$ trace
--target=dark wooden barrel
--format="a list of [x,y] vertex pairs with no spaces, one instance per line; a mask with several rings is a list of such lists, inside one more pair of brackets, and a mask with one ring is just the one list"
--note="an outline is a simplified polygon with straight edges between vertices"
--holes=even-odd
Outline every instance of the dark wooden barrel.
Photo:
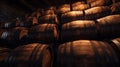
[[44,15],[50,15],[48,14],[52,15],[50,14],[55,14],[55,11],[51,9],[47,10],[44,12]]
[[114,4],[111,6],[112,13],[115,14],[120,14],[120,2],[118,2]]
[[31,39],[29,40],[27,41],[36,42],[49,43],[54,43],[56,38],[58,37],[57,26],[54,24],[38,24],[40,25],[33,26],[30,30],[29,34],[28,35],[28,39]]
[[20,27],[28,27],[29,28],[30,27],[38,24],[38,18],[35,16],[31,17],[33,16],[30,16],[25,19],[20,21]]
[[97,0],[95,1],[91,3],[90,2],[91,7],[100,6],[108,6],[112,4],[113,3],[112,0]]
[[57,7],[50,6],[52,7],[41,9],[39,8],[30,14],[31,15],[26,16],[26,19],[30,19],[34,17],[38,18],[37,19],[42,16],[48,15],[52,15],[55,14],[56,8]]
[[42,16],[42,13],[43,9],[38,8],[36,11],[36,15],[37,19]]
[[50,15],[51,14],[47,15],[41,17],[40,16],[38,20],[39,24],[47,23],[52,24],[57,24],[58,22],[58,20],[57,15],[54,14]]
[[25,14],[25,18],[24,16],[25,19],[36,17],[38,18],[43,15],[44,10],[41,8],[42,9],[39,8],[35,10],[34,11],[34,12],[29,13]]
[[85,20],[83,19],[88,20],[92,20],[99,19],[100,18],[111,14],[111,9],[110,8],[106,6],[107,7],[103,6],[99,6],[101,7],[95,7],[88,9],[84,11],[73,11],[65,13],[61,15],[61,19],[62,21],[61,22],[62,24],[65,23],[77,20]]
[[1,47],[0,48],[0,67],[4,67],[3,64],[6,57],[10,54],[11,50],[7,48]]
[[33,11],[35,12],[29,13],[31,14],[27,17],[25,18],[32,17],[33,17],[37,15],[37,11]]
[[[9,43],[9,42],[13,42],[15,37],[14,37],[15,36],[15,33],[16,31],[10,30],[8,31],[8,30],[0,30],[1,33],[0,36],[2,37],[0,39],[3,40],[3,43]],[[14,37],[14,38],[13,37]],[[6,41],[6,42],[5,42]]]
[[23,40],[27,37],[29,32],[29,28],[21,27],[16,27],[12,30],[14,30],[18,31],[18,33],[16,31],[16,35],[17,33],[18,35],[20,37],[16,38],[19,40]]
[[[115,44],[118,50],[119,53],[120,51],[120,38],[116,38],[116,39],[111,40],[114,44],[114,46]],[[120,54],[119,55],[120,57]]]
[[65,43],[60,45],[58,51],[57,67],[119,67],[120,60],[117,59],[120,57],[120,56],[117,56],[117,54],[111,46],[107,42],[99,41],[82,40],[77,40],[79,41],[74,41]]
[[100,34],[103,38],[112,38],[119,37],[120,35],[120,15],[111,15],[104,17],[97,20],[98,26],[99,27],[97,27]]
[[[120,38],[116,38],[110,41],[113,42],[110,44],[114,47],[114,51],[115,49],[119,57],[120,57]],[[118,59],[120,60],[120,58]]]
[[94,2],[98,0],[86,0],[86,1],[88,4]]
[[48,14],[52,15],[55,14],[56,10],[56,7],[52,6],[44,10],[43,16],[44,15],[50,15]]
[[19,26],[20,23],[19,20],[13,20],[15,21],[10,20],[12,21],[8,21],[2,22],[0,24],[0,28],[4,29],[8,29],[13,28]]
[[95,22],[94,21],[86,20],[79,20],[77,21],[73,21],[62,25],[61,36],[61,40],[62,42],[71,41],[82,39],[96,39],[97,37],[97,30],[95,24]]
[[[15,43],[21,40],[22,39],[23,39],[27,36],[28,32],[29,31],[25,28],[21,27],[16,27],[16,28],[9,30],[3,30],[5,29],[1,30],[0,31],[0,39],[3,45],[4,44],[10,44]],[[6,46],[10,46],[12,45],[8,45]]]
[[3,67],[52,67],[53,59],[53,55],[52,48],[51,48],[47,45],[45,44],[34,43],[30,44],[22,46],[15,48],[5,60],[4,63],[5,61],[5,66]]
[[61,5],[57,10],[57,14],[62,14],[70,11],[70,4],[63,4],[65,5]]
[[119,61],[120,59],[120,38],[119,37],[111,40],[110,39],[106,40],[113,48],[119,57]]

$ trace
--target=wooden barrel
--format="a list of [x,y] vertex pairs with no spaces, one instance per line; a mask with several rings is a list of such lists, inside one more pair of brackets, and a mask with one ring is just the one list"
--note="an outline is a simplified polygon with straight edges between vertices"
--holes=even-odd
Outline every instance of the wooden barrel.
[[38,18],[43,15],[44,11],[45,10],[39,8],[37,9],[33,12],[28,14],[25,14],[25,19],[36,17]]
[[72,11],[65,13],[61,15],[61,20],[60,24],[68,23],[69,22],[77,20],[83,20],[84,19],[84,15],[82,11]]
[[56,67],[119,67],[120,60],[117,59],[120,57],[120,56],[117,56],[117,54],[111,46],[107,42],[99,41],[82,40],[77,40],[79,41],[74,41],[65,43],[60,45],[58,50],[58,54],[57,65]]
[[51,48],[47,45],[45,44],[34,43],[30,44],[18,47],[13,50],[10,55],[6,58],[4,62],[5,62],[5,66],[3,67],[52,67],[53,59],[53,53]]
[[107,6],[112,4],[112,0],[97,0],[95,1],[91,3],[90,2],[91,7],[100,6]]
[[39,9],[39,7],[36,11],[36,15],[37,19],[42,16],[42,9]]
[[50,14],[55,14],[55,11],[50,9],[48,11],[47,9],[44,13],[44,15],[50,15],[48,14],[52,15]]
[[39,17],[47,15],[51,15],[55,14],[56,8],[56,7],[51,6],[51,7],[43,9],[41,9],[39,8],[32,13],[30,13],[32,14],[25,18],[31,18],[35,17],[39,18]]
[[50,15],[48,14],[52,15],[55,14],[56,9],[57,8],[52,6],[50,7],[46,9],[45,9],[43,14],[46,15]]
[[87,4],[83,3],[76,6],[73,6],[72,9],[76,11],[80,11],[88,9],[92,7],[105,6],[111,5],[113,2],[112,0],[87,0],[87,2],[86,0]]
[[98,0],[86,0],[86,1],[88,4],[94,2]]
[[[101,3],[103,0],[101,0],[101,2],[100,2],[100,0],[86,0],[89,5],[89,3],[92,3],[96,1],[97,2],[97,1]],[[114,2],[117,2],[118,0],[107,0],[110,1],[114,3]],[[105,5],[107,5],[106,3]],[[109,4],[109,2],[108,3]],[[104,0],[105,1],[105,0]],[[104,4],[103,4],[104,5]]]
[[57,14],[62,14],[70,11],[70,4],[65,4],[61,6],[57,9]]
[[0,24],[0,28],[7,29],[13,28],[19,26],[20,23],[19,20],[14,20],[16,21],[12,21],[2,22]]
[[30,17],[32,16],[28,17],[24,20],[21,20],[20,23],[20,27],[30,27],[38,24],[38,18],[36,16],[32,17]]
[[87,10],[85,10],[85,19],[88,20],[92,20],[101,18],[111,14],[111,9],[109,7],[105,6],[102,6],[98,7],[94,7]]
[[83,3],[81,4],[80,4],[76,6],[72,6],[72,10],[75,11],[80,11],[85,10],[91,7],[89,6],[91,5]]
[[83,4],[85,4],[85,2],[83,1],[80,1],[73,3],[72,6],[73,7]]
[[41,17],[40,16],[38,20],[39,24],[47,23],[52,24],[57,24],[58,23],[58,19],[56,15],[54,14],[50,15],[46,15]]
[[61,22],[62,24],[65,23],[77,20],[85,20],[83,19],[88,20],[92,20],[99,19],[100,18],[111,14],[111,9],[110,8],[106,6],[107,7],[103,6],[99,6],[101,7],[95,7],[88,9],[84,11],[72,11],[65,13],[61,15]]
[[111,40],[110,39],[106,41],[109,43],[110,45],[111,43],[111,45],[119,57],[119,61],[120,59],[120,38],[116,38]]
[[62,25],[61,36],[61,41],[64,42],[77,40],[82,39],[96,39],[97,37],[97,30],[95,24],[95,22],[94,21],[86,20],[79,20],[77,21],[73,21]]
[[109,16],[108,16],[101,18],[97,20],[98,25],[97,29],[98,28],[100,35],[104,38],[109,38],[113,37],[111,38],[119,37],[120,35],[120,15],[111,15]]
[[81,9],[85,7],[78,8],[76,8],[80,6],[78,5],[85,4],[85,2],[83,1],[79,1],[72,4],[72,10],[76,10],[74,11]]
[[115,14],[120,14],[120,2],[116,3],[111,6],[112,13]]
[[[27,35],[28,34],[28,30],[25,28],[18,27],[10,30],[0,30],[0,39],[3,45],[4,44],[11,44],[19,42],[20,40],[25,38]],[[10,46],[12,45],[8,45],[6,46]]]
[[[3,43],[9,43],[9,42],[13,42],[15,37],[14,36],[15,36],[15,31],[1,30],[0,32],[1,32],[0,36],[2,37],[0,39],[3,40]],[[7,41],[5,42],[5,41]],[[14,37],[14,38],[13,37]]]
[[0,47],[0,67],[4,67],[3,64],[6,57],[10,54],[11,50],[7,48]]
[[37,11],[35,11],[31,13],[27,18],[29,17],[33,17],[37,15]]
[[[116,51],[120,52],[120,38],[116,38],[116,39],[111,40],[114,44],[114,46],[115,44],[118,50]],[[119,55],[120,57],[120,54]]]
[[29,35],[28,33],[28,38],[26,39],[30,39],[27,41],[34,42],[47,43],[54,43],[56,38],[58,37],[57,26],[54,24],[38,24],[40,25],[33,26],[30,30]]
[[20,37],[16,38],[20,41],[22,40],[22,43],[27,36],[28,36],[29,30],[28,28],[22,27],[17,27],[12,30],[14,30],[18,31],[18,33],[16,31],[16,35],[17,33],[18,35]]

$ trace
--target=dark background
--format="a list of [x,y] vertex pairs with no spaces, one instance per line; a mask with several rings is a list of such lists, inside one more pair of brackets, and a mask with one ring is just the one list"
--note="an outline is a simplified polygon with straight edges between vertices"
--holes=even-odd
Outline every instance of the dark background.
[[61,5],[65,3],[69,3],[72,2],[73,4],[73,1],[75,2],[79,0],[1,0],[0,1],[0,20],[4,20],[14,18],[18,16],[22,16],[26,13],[29,13],[39,8],[46,8],[52,6],[56,6],[56,7]]

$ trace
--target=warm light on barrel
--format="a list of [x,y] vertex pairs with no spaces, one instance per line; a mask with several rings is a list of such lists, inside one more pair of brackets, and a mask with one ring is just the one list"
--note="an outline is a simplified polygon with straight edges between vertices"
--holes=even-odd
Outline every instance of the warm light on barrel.
[[0,0],[0,67],[120,67],[120,0]]

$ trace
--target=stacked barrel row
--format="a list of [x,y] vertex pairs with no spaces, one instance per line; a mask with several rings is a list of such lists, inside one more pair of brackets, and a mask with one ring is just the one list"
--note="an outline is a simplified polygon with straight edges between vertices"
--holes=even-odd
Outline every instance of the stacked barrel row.
[[32,43],[33,44],[29,44],[22,46],[16,48],[11,50],[12,49],[4,48],[0,48],[0,67],[52,67],[54,57],[53,59],[53,52],[51,47],[50,47],[46,44]]
[[0,39],[1,39],[1,43],[7,45],[8,47],[12,47],[12,46],[8,44],[13,44],[13,47],[19,46],[19,44],[22,45],[20,44],[31,43],[35,42],[46,43],[52,43],[52,44],[57,40],[58,34],[57,29],[57,25],[56,25],[58,22],[57,15],[54,13],[55,9],[54,7],[51,7],[46,9],[42,10],[44,9],[39,9],[31,14],[27,14],[21,18],[17,18],[13,21],[4,23],[4,22],[2,23],[1,21],[1,28],[0,32],[1,30],[0,34],[1,38]]
[[74,3],[74,0],[72,1],[69,2],[69,0],[67,4],[66,2],[65,4],[60,6],[59,8],[58,6],[58,10],[57,13],[64,13],[72,11],[83,11],[87,9],[99,6],[110,6],[110,5],[118,2],[118,0],[80,0],[76,2],[76,0]]
[[[39,67],[37,66],[46,67],[53,67],[51,66],[58,67],[119,67],[120,61],[120,37],[120,25],[120,3],[116,0],[83,0],[81,1],[75,2],[71,1],[65,4],[59,5],[44,9],[39,9],[33,12],[34,13],[26,14],[21,18],[17,18],[10,21],[1,22],[1,24],[0,28],[2,28],[0,31],[0,41],[1,47],[3,46],[11,48],[16,48],[11,50],[4,48],[7,53],[0,55],[2,56],[0,62],[1,67],[35,67],[33,66]],[[3,52],[1,53],[4,53],[4,49]],[[118,39],[113,39],[116,38]]]
[[[10,29],[10,31],[13,34],[8,34],[9,32],[3,32],[1,29],[1,38],[4,40],[7,35],[12,35],[14,34],[16,38],[17,37],[21,36],[23,37],[19,37],[23,40],[25,40],[21,38],[29,39],[32,40],[38,40],[41,42],[47,42],[47,39],[49,40],[48,42],[54,42],[54,38],[58,38],[63,40],[63,42],[68,40],[72,37],[74,36],[76,40],[77,36],[77,34],[81,36],[83,37],[78,37],[78,39],[95,39],[107,37],[111,36],[112,37],[116,37],[116,33],[119,34],[119,32],[117,33],[116,31],[119,31],[119,27],[118,29],[119,19],[119,15],[115,15],[116,14],[119,14],[119,7],[120,3],[119,2],[112,5],[111,10],[109,6],[105,6],[103,5],[107,5],[105,1],[105,3],[105,4],[102,4],[102,6],[98,4],[97,5],[93,7],[88,9],[76,10],[67,10],[67,11],[65,10],[71,7],[66,7],[66,5],[64,5],[60,7],[57,9],[55,7],[51,7],[47,9],[39,9],[35,12],[29,15],[29,14],[26,15],[21,19],[18,18],[12,21],[13,22],[1,23],[1,27],[4,28],[8,28],[21,27],[25,27],[30,28],[27,32],[26,28],[24,31],[25,35],[19,33],[21,32],[17,29],[19,31],[15,31],[16,35]],[[51,28],[53,34],[50,38],[52,37],[52,39],[51,39],[44,37],[39,38],[39,36],[40,35],[35,33],[35,35],[33,35],[33,32],[41,32],[43,27],[45,27],[44,30],[51,30],[48,28]],[[106,24],[102,24],[105,23],[107,23],[108,20],[111,24],[109,25],[113,25],[114,24],[115,28],[115,30],[113,28],[113,26],[111,27],[109,27],[113,29],[111,31],[107,30],[105,36],[103,33],[105,30],[101,29],[105,26],[106,27],[107,27]],[[84,32],[80,32],[76,29],[79,32],[77,33],[66,34],[73,30],[70,29],[74,29],[77,28],[84,30],[82,31]],[[86,4],[82,2],[78,2],[71,4],[74,5],[72,9],[79,7],[81,5]],[[18,39],[11,36],[10,38],[8,37],[10,41],[11,42]],[[65,28],[67,27],[71,27],[69,26],[73,25],[77,26],[74,28]],[[77,27],[78,26],[87,25],[89,24],[89,26],[85,27],[84,26],[80,28],[81,27]],[[57,24],[59,29],[57,33],[56,23]],[[106,22],[103,21],[103,20],[107,18],[111,18],[111,19],[105,20]],[[85,37],[83,36],[88,36],[91,35],[91,37]],[[92,27],[93,31],[90,32],[90,31]],[[116,18],[116,20],[112,21],[114,18]],[[111,22],[114,22],[116,21],[118,22],[114,23]],[[98,1],[100,0],[96,1],[94,2],[100,2]],[[111,33],[114,32],[113,34],[108,34]],[[107,2],[109,4],[110,1]],[[41,27],[41,29],[37,29]],[[58,32],[59,34],[59,36],[58,37]],[[41,38],[43,41],[40,40]],[[103,2],[101,3],[104,3],[104,0]],[[114,15],[110,15],[113,14],[115,14]],[[118,26],[116,26],[115,25],[118,25]],[[74,32],[75,32],[75,30],[73,31]],[[91,2],[90,4],[92,4]],[[85,7],[84,5],[83,7]],[[68,26],[67,24],[68,22]],[[101,26],[102,28],[100,28]],[[38,36],[36,36],[37,34]],[[118,34],[117,36],[119,36]],[[79,24],[76,24],[77,23]],[[46,28],[48,29],[45,29]],[[23,30],[22,31],[23,33]],[[102,37],[99,37],[100,36]],[[37,39],[34,39],[35,38]],[[12,40],[13,39],[15,40]]]
[[[56,60],[57,64],[56,62],[57,66],[55,67],[65,67],[63,66],[70,67],[104,67],[108,66],[113,67],[118,67],[120,66],[119,62],[120,64],[120,51],[119,46],[120,48],[120,43],[119,39],[116,39],[112,41],[108,43],[109,42],[102,41],[86,40],[78,40],[65,43],[60,45],[58,50],[57,61]],[[116,45],[114,44],[113,43],[113,42],[117,44]]]
[[[56,27],[55,23],[57,20],[55,16],[55,14],[49,14],[49,10],[45,12],[46,13],[41,15],[41,14],[38,9],[38,11],[36,12],[31,13],[33,14],[26,14],[23,18],[22,16],[22,21],[21,18],[17,18],[17,21],[16,20],[11,23],[1,23],[1,27],[2,29],[0,30],[1,38],[1,43],[2,49],[1,47],[0,50],[0,67],[39,67],[52,67],[53,65],[54,56],[53,53],[53,49],[48,45],[52,45],[54,42],[55,38],[55,34],[57,35],[56,31]],[[2,48],[4,47],[14,48],[15,49]],[[51,43],[49,44],[42,44],[44,43]],[[39,43],[33,43],[35,42],[41,42]],[[32,43],[33,44],[28,44],[28,43]],[[18,20],[20,22],[17,22]]]
[[[95,0],[97,1],[91,0],[87,0],[87,4],[82,1],[83,2],[78,2],[71,4],[67,4],[70,6],[64,5],[63,12],[61,8],[61,10],[58,16],[60,17],[59,20],[59,39],[61,44],[60,45],[57,50],[56,67],[104,67],[108,66],[113,67],[119,67],[120,65],[120,52],[119,47],[120,49],[120,43],[118,39],[115,39],[111,41],[108,40],[115,38],[120,37],[120,24],[119,20],[120,16],[120,11],[118,6],[120,6],[120,3],[115,1],[116,0]],[[113,42],[117,44],[118,45],[113,44]]]
[[[60,16],[59,21],[59,25],[60,29],[59,27],[60,34],[59,32],[60,36],[59,35],[61,42],[72,41],[72,40],[87,39],[102,39],[119,37],[120,36],[119,32],[120,34],[119,22],[120,24],[119,20],[120,16],[119,9],[120,3],[118,2],[113,4],[109,6],[105,5],[107,4],[102,5],[98,5],[94,7],[88,8],[90,9],[76,10],[69,11],[63,12],[64,10],[65,11],[64,9],[68,9],[67,8],[69,7],[64,7],[64,8],[63,10],[62,12],[61,10],[59,14],[59,18]],[[78,4],[78,6],[82,5],[83,4]],[[77,3],[73,3],[75,4],[79,3],[78,1]]]
[[17,48],[10,50],[12,49],[4,48],[0,48],[0,67],[40,67],[65,67],[63,66],[70,67],[90,67],[88,66],[97,67],[104,67],[108,66],[113,67],[119,67],[120,65],[120,38],[115,38],[117,39],[109,40],[98,41],[94,40],[78,40],[65,43],[60,45],[57,51],[59,52],[56,54],[57,58],[55,63],[53,63],[54,59],[54,55],[53,49],[48,45],[50,44],[46,44],[34,43],[25,45],[17,47]]

